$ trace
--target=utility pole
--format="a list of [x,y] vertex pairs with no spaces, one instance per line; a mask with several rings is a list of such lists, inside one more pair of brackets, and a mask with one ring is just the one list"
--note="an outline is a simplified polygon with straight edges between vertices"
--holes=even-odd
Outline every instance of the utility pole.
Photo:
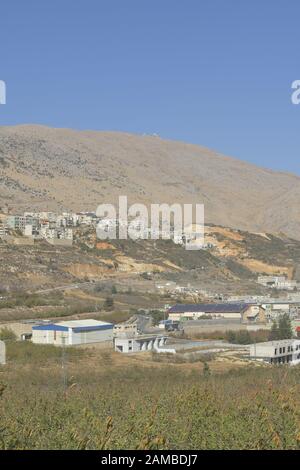
[[66,357],[65,342],[66,338],[63,334],[62,339],[62,359],[61,357],[62,363],[62,377],[63,393],[66,398],[67,382],[67,370]]

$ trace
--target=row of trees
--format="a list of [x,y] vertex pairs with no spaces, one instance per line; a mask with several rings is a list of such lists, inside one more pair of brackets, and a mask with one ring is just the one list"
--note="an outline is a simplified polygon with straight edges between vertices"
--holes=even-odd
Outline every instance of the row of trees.
[[283,314],[278,320],[273,321],[272,327],[269,333],[265,330],[266,331],[254,332],[249,332],[248,330],[244,330],[234,331],[230,330],[225,333],[225,338],[229,343],[238,344],[249,344],[254,342],[265,341],[272,341],[277,340],[290,339],[294,337],[293,330],[291,320],[288,314]]
[[269,339],[271,341],[276,340],[289,339],[293,337],[293,330],[290,318],[288,314],[284,314],[279,318],[278,323],[276,320],[274,321],[270,332]]

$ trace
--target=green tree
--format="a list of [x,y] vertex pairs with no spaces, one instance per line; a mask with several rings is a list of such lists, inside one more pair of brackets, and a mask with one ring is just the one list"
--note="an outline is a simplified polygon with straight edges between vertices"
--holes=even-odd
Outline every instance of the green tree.
[[279,327],[275,319],[272,324],[272,326],[269,335],[269,341],[272,341],[280,339],[280,336]]
[[249,330],[241,330],[237,332],[236,337],[236,343],[239,344],[249,344],[252,342],[251,337],[248,331]]
[[9,328],[5,327],[3,327],[0,331],[0,340],[3,340],[16,341],[17,337],[15,333]]
[[154,325],[158,325],[160,321],[162,321],[164,318],[164,313],[159,310],[158,310],[155,309],[150,311],[150,315],[152,316],[153,322]]
[[236,335],[234,331],[230,330],[226,332],[226,339],[229,343],[234,344],[235,344],[236,340]]
[[284,315],[280,317],[279,322],[279,334],[280,338],[278,339],[289,339],[293,337],[293,331],[291,322],[290,318],[288,314],[284,314]]
[[205,377],[209,377],[211,374],[210,368],[207,362],[204,362],[203,367],[203,376]]

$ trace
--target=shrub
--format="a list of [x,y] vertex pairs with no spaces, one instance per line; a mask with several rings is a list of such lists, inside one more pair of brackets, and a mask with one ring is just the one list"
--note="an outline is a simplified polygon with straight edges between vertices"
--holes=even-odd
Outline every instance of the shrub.
[[4,327],[0,329],[0,340],[4,341],[7,340],[12,341],[16,341],[17,337],[15,333],[9,328],[5,327]]

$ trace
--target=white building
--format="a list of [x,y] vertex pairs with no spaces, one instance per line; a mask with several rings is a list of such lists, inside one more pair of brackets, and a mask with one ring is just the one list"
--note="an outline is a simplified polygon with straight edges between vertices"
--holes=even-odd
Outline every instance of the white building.
[[112,342],[113,336],[113,324],[101,321],[91,319],[81,320],[67,321],[55,323],[51,323],[44,325],[32,326],[32,342],[39,344],[68,345],[74,345],[101,342]]
[[138,335],[138,326],[136,322],[134,323],[123,322],[125,323],[115,324],[113,328],[113,334],[115,338],[117,337],[121,337],[126,338],[136,336]]
[[124,353],[139,352],[144,351],[155,350],[165,345],[167,337],[163,335],[141,335],[129,338],[123,337],[118,337],[114,339],[114,347],[115,351]]
[[273,289],[292,290],[298,287],[298,282],[295,280],[290,280],[288,279],[284,276],[258,276],[257,282],[262,285],[266,287],[275,288]]
[[5,365],[6,363],[6,346],[4,341],[0,341],[0,365]]
[[26,224],[24,230],[24,236],[32,237],[33,233],[33,225],[29,224]]
[[300,362],[300,339],[287,339],[283,340],[264,342],[250,345],[250,358],[267,362],[271,364],[283,364],[288,363],[292,365],[299,364]]

